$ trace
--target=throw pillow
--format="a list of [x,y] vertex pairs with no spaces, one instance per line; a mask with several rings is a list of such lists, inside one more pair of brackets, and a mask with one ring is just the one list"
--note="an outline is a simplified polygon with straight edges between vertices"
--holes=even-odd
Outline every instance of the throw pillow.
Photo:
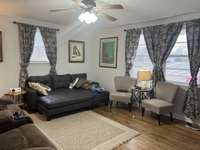
[[51,90],[52,89],[48,86],[44,84],[40,83],[39,82],[40,86],[41,86],[46,89],[46,91],[50,92]]
[[29,87],[30,87],[38,92],[43,95],[48,95],[46,88],[42,87],[39,83],[30,82],[28,83]]
[[88,82],[88,80],[84,79],[79,79],[79,80],[75,86],[77,88],[79,88],[84,84]]
[[79,80],[78,76],[72,83],[71,82],[69,88],[72,89],[73,89],[75,85],[76,85]]
[[85,84],[82,84],[81,88],[86,89],[87,89],[87,90],[91,88],[91,85],[92,81],[86,80],[87,81],[83,83]]

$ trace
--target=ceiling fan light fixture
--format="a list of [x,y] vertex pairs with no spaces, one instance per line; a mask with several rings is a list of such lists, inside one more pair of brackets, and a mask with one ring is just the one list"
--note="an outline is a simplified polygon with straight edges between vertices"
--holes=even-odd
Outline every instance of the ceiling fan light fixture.
[[96,22],[98,20],[97,16],[93,13],[86,11],[86,12],[79,14],[81,15],[77,18],[82,22],[86,22],[84,23],[89,24]]

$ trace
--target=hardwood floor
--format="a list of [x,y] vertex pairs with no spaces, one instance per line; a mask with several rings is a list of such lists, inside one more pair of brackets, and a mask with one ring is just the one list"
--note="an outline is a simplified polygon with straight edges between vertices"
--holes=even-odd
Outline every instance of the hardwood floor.
[[[128,112],[127,109],[119,108],[113,108],[111,112],[108,108],[108,107],[100,106],[102,107],[95,108],[94,111],[104,116],[116,121],[133,129],[134,129],[140,133],[140,135],[136,137],[127,143],[122,145],[115,149],[118,150],[200,150],[200,131],[194,131],[190,129],[184,127],[184,124],[175,120],[172,124],[169,118],[162,118],[161,121],[161,126],[158,126],[158,124],[156,120],[152,117],[150,113],[146,113],[144,117],[142,118],[141,114],[138,110],[134,109],[135,110],[131,113]],[[135,118],[133,117],[131,116],[135,116]]]

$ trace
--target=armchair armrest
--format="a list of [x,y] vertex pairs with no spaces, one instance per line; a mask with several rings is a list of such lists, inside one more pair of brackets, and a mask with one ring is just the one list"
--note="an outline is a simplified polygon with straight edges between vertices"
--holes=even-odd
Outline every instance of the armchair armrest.
[[35,91],[35,90],[28,87],[25,87],[25,91],[27,92],[24,97],[24,101],[28,106],[32,111],[33,109],[33,111],[37,109],[37,105],[38,95],[37,91]]

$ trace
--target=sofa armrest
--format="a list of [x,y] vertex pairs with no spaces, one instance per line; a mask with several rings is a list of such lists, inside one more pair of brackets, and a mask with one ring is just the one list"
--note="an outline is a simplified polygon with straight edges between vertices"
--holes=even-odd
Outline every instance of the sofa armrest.
[[32,111],[35,111],[37,109],[37,105],[38,95],[37,91],[35,91],[35,90],[28,87],[26,87],[25,90],[27,92],[24,97],[24,101]]

